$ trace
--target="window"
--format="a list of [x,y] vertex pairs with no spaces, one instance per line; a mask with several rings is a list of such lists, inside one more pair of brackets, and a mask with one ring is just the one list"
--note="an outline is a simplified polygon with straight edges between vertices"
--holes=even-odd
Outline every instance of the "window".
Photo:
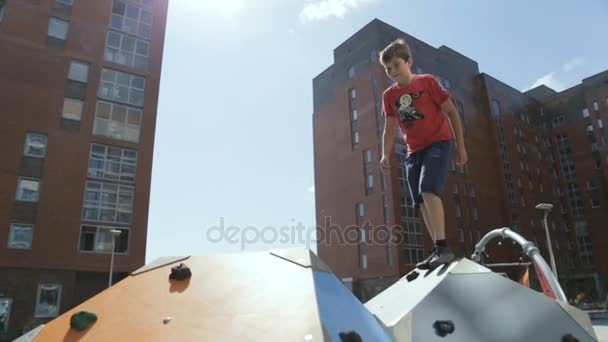
[[474,207],[473,210],[473,219],[475,220],[479,220],[478,210],[477,207]]
[[8,248],[15,249],[31,249],[32,240],[33,236],[33,226],[25,224],[11,224],[10,229],[8,243]]
[[378,50],[374,49],[370,52],[370,61],[373,63],[378,63],[379,61],[379,54]]
[[142,110],[139,109],[102,101],[98,101],[97,105],[93,132],[94,134],[137,143],[139,139]]
[[76,99],[64,98],[64,102],[63,106],[62,115],[63,118],[78,121],[80,121],[82,116],[84,102]]
[[[144,1],[143,4],[137,4],[133,1],[128,2],[119,0],[114,0],[113,3],[112,13],[110,27],[116,30],[124,32],[132,35],[141,37],[149,40],[151,37],[152,13],[149,5],[152,1]],[[136,1],[139,3],[142,1]]]
[[495,116],[499,116],[503,113],[501,113],[501,108],[499,100],[493,99],[491,104],[492,108],[492,112]]
[[598,128],[602,129],[603,127],[603,122],[600,118],[599,120],[598,118],[597,123]]
[[72,61],[70,64],[68,75],[68,79],[81,82],[83,83],[87,83],[89,66],[88,64],[76,61]]
[[114,31],[109,31],[107,35],[105,55],[105,59],[114,63],[131,67],[142,70],[148,69],[150,43],[148,41]]
[[456,195],[454,198],[455,212],[455,216],[458,218],[460,218],[462,215],[460,201],[458,197]]
[[136,106],[142,107],[144,103],[144,99],[145,79],[142,77],[109,69],[102,69],[102,78],[100,82],[98,97]]
[[352,120],[355,121],[358,119],[358,113],[356,109],[352,110],[351,109]]
[[365,216],[365,212],[364,205],[363,203],[357,203],[356,208],[357,206],[357,214],[360,218]]
[[588,182],[587,180],[587,188],[589,193],[590,201],[591,208],[596,208],[600,207],[599,192],[595,185],[594,181],[593,180],[589,180]]
[[355,75],[355,66],[350,66],[347,71],[347,75],[349,79],[353,78]]
[[554,117],[552,121],[553,127],[559,127],[565,123],[565,117],[564,115],[561,115]]
[[454,183],[453,186],[453,194],[458,194],[459,192],[459,188],[457,183]]
[[[402,221],[402,226],[404,230],[405,236],[405,240],[404,242],[406,249],[412,249],[423,248],[423,241],[420,221],[416,220],[404,219]],[[410,257],[410,261],[412,260]]]
[[463,131],[466,135],[466,126],[464,114],[464,110],[462,102],[458,101],[459,100],[454,100],[455,105],[457,110],[458,111],[462,126]]
[[359,132],[354,132],[354,139],[353,137],[354,144],[358,144],[359,142]]
[[372,160],[372,154],[370,149],[366,149],[363,154],[364,164],[365,183],[366,185],[366,194],[369,194],[372,190],[373,192],[374,184],[374,179],[373,172],[371,164]]
[[447,79],[443,79],[443,84],[444,88],[449,89],[451,88],[451,82]]
[[456,230],[457,234],[457,238],[459,242],[464,242],[464,231],[462,229],[458,229]]
[[594,111],[599,111],[599,105],[597,101],[594,101],[593,104]]
[[582,111],[582,114],[584,118],[590,117],[589,116],[589,110],[586,108],[585,107]]
[[5,0],[0,0],[0,23],[1,23],[3,18],[5,7]]
[[86,92],[86,85],[88,81],[89,64],[77,61],[71,61],[68,73],[68,83],[62,111],[62,118],[76,121],[80,121],[82,117],[84,102],[83,102]]
[[410,265],[414,265],[424,260],[424,250],[421,248],[406,248],[405,251],[408,256],[408,260]]
[[367,253],[366,239],[364,227],[364,207],[363,203],[356,203],[356,224],[358,228],[358,243],[359,265],[361,268],[366,269],[367,267],[367,256],[366,251]]
[[364,153],[364,157],[365,163],[371,163],[372,161],[372,153],[370,149],[366,149]]
[[40,158],[44,158],[46,154],[46,148],[48,140],[47,136],[43,134],[35,133],[28,133],[26,136],[26,140],[24,148],[24,155],[29,157]]
[[89,221],[95,221],[130,224],[132,219],[132,207],[134,192],[134,188],[130,186],[96,182],[88,181],[86,185],[82,219]]
[[19,201],[30,202],[37,202],[39,197],[39,180],[35,179],[26,178],[20,177],[18,180],[16,199]]
[[81,227],[80,242],[79,250],[83,252],[110,253],[112,252],[112,244],[113,234],[109,231],[114,230],[118,230],[121,232],[115,239],[115,253],[128,253],[129,229],[124,227],[115,227],[101,226],[85,225]]
[[367,174],[366,181],[366,187],[368,192],[372,190],[373,190],[374,184],[374,179],[373,174],[369,173],[371,174]]
[[69,27],[69,22],[53,17],[49,20],[48,31],[48,36],[59,40],[66,40]]
[[72,6],[74,4],[74,0],[55,0],[55,2],[63,4],[68,6]]
[[[12,298],[0,298],[0,335],[8,333],[9,321],[10,323],[10,317],[12,306]],[[2,8],[0,7],[0,20],[1,18],[1,12]],[[2,2],[0,1],[0,5],[1,7]]]
[[42,318],[55,317],[58,315],[61,302],[61,294],[62,286],[57,284],[40,284],[38,287],[35,311],[35,318]]
[[366,254],[361,254],[360,257],[360,267],[363,269],[367,269],[368,265],[368,261],[367,256]]
[[91,149],[88,170],[88,177],[115,181],[119,181],[131,183],[135,182],[137,158],[137,152],[133,150],[114,147],[96,144],[92,144]]

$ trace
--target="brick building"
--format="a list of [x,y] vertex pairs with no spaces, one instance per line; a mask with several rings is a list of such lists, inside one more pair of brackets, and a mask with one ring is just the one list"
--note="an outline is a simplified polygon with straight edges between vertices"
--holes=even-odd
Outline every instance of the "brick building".
[[[403,166],[406,150],[402,137],[398,134],[390,175],[383,175],[379,169],[383,121],[381,110],[381,92],[391,84],[378,60],[378,52],[397,38],[405,38],[410,45],[414,58],[414,73],[433,73],[451,94],[463,122],[469,162],[465,169],[452,166],[444,195],[447,239],[458,256],[470,256],[479,238],[492,229],[509,226],[537,244],[548,262],[548,254],[542,222],[543,213],[534,207],[539,203],[553,203],[555,207],[548,220],[559,274],[566,291],[571,294],[581,289],[599,296],[605,291],[608,266],[603,262],[607,233],[602,233],[598,221],[608,219],[608,212],[601,209],[606,197],[606,171],[592,167],[592,158],[599,158],[597,163],[606,163],[606,148],[599,137],[606,135],[598,113],[582,116],[582,107],[593,108],[592,99],[598,101],[598,111],[606,114],[608,104],[605,99],[606,76],[601,74],[572,89],[557,93],[549,89],[537,88],[525,94],[479,71],[478,63],[446,46],[435,48],[377,19],[361,29],[334,50],[334,63],[313,80],[314,102],[313,120],[317,225],[323,239],[318,246],[318,253],[363,301],[367,300],[406,273],[427,253],[431,243],[418,211],[413,208],[408,193]],[[559,163],[563,131],[568,131],[573,150],[572,161],[581,169],[578,187],[568,192],[572,186]],[[489,247],[491,262],[512,262],[519,259],[521,251],[510,243],[495,243]],[[383,227],[393,227],[393,234],[400,233],[397,246],[385,243]],[[560,126],[554,124],[566,111],[572,116]],[[593,143],[587,137],[590,122],[597,141]],[[336,231],[343,237],[341,241],[328,239]],[[577,212],[578,204],[588,210]]]
[[156,117],[168,0],[0,0],[0,102],[2,106],[0,132],[0,340],[13,337],[60,314],[107,287],[113,239],[111,229],[121,232],[115,240],[115,282],[145,263],[148,209]]

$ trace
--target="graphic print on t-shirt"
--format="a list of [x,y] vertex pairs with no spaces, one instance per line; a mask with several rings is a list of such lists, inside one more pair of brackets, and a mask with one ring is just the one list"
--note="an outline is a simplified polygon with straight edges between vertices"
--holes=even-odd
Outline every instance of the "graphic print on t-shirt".
[[413,103],[413,99],[420,97],[421,93],[417,92],[412,94],[405,94],[400,97],[396,105],[397,107],[397,113],[400,121],[405,122],[409,122],[422,119],[424,118],[424,114],[420,112],[414,107]]

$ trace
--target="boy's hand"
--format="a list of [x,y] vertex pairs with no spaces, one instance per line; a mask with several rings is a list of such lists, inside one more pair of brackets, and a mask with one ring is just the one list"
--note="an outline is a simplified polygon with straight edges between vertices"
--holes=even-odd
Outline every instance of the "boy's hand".
[[456,162],[457,166],[461,167],[464,166],[467,162],[468,158],[466,150],[464,146],[457,148]]
[[380,167],[382,172],[385,173],[389,171],[390,169],[390,158],[388,157],[383,156],[380,162]]

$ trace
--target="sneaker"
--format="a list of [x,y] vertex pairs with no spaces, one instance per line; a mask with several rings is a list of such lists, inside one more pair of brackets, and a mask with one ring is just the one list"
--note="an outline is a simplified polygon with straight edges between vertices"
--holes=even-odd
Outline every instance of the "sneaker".
[[426,270],[430,268],[430,263],[432,259],[436,256],[437,248],[437,246],[434,246],[430,254],[427,258],[420,262],[416,264],[416,268],[423,270]]
[[445,246],[447,247],[438,246],[437,248],[436,246],[436,252],[432,259],[430,260],[429,264],[429,268],[433,269],[441,265],[450,263],[455,257],[455,256],[449,247]]

